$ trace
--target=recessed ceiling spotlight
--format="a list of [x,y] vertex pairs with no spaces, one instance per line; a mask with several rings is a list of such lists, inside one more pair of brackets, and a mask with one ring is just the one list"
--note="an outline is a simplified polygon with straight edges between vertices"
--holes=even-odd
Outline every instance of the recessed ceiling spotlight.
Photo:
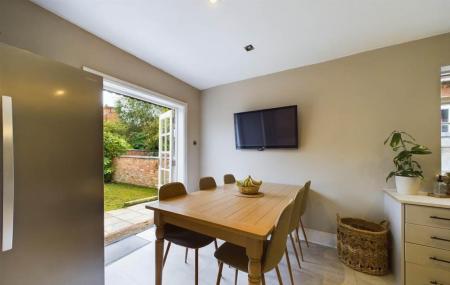
[[217,0],[209,0],[210,3],[213,4],[217,3],[219,1]]
[[244,47],[247,52],[249,52],[255,49],[255,47],[251,44],[248,45]]

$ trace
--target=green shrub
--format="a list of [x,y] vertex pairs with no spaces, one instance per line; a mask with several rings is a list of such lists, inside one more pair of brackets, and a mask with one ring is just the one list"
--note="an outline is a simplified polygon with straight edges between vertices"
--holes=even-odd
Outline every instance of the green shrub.
[[113,165],[113,159],[123,154],[131,147],[128,143],[124,137],[116,133],[114,133],[109,130],[105,129],[104,132],[104,167],[103,165],[104,171],[104,182],[111,182],[113,173],[114,172]]

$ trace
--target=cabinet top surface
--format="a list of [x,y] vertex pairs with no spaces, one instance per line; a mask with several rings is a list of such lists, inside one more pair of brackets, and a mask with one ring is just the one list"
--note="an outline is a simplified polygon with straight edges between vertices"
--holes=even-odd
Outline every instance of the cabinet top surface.
[[425,206],[445,208],[450,208],[450,198],[439,198],[428,196],[426,192],[421,192],[417,195],[411,195],[401,194],[395,191],[395,189],[384,189],[385,194],[388,195],[397,201],[403,204],[420,205]]

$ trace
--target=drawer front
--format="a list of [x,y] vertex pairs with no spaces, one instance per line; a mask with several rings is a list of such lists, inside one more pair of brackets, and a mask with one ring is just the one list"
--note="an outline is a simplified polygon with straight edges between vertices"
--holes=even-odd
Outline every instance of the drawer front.
[[405,256],[406,262],[414,263],[420,265],[426,266],[430,268],[442,269],[443,270],[450,271],[450,251],[441,249],[433,248],[416,244],[406,243],[405,246]]
[[406,276],[405,280],[407,285],[450,285],[450,271],[438,269],[431,268],[406,262]]
[[450,250],[450,229],[445,229],[432,227],[420,225],[411,224],[407,223],[405,226],[405,238],[406,242],[422,245],[443,249]]
[[433,227],[438,227],[443,228],[450,229],[450,209],[443,208],[439,208],[423,206],[411,205],[406,205],[406,223],[410,223],[414,224],[425,225]]

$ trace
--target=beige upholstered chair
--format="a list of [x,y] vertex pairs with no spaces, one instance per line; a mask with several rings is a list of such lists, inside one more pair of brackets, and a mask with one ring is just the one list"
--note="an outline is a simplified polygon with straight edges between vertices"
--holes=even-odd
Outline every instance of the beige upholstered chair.
[[[275,268],[279,283],[282,285],[281,275],[278,266],[279,263],[286,251],[286,243],[294,202],[291,202],[282,212],[274,229],[271,236],[271,239],[264,243],[264,251],[261,264],[262,276],[262,282],[265,284],[264,272],[265,273]],[[217,285],[220,285],[221,276],[224,263],[236,268],[236,274],[235,281],[236,283],[238,269],[244,272],[248,272],[248,259],[245,248],[226,242],[215,251],[215,256],[219,261],[219,270],[217,278]]]
[[217,188],[217,185],[214,178],[212,177],[202,177],[199,181],[199,189],[202,190],[211,190]]
[[[301,205],[300,214],[300,221],[299,219],[300,224],[305,240],[307,247],[309,247],[309,243],[305,232],[304,226],[302,222],[302,218],[301,218],[304,214],[306,210],[307,204],[307,200],[310,189],[311,181],[308,181],[304,186],[304,193]],[[301,245],[299,237],[298,232],[299,225],[297,223],[297,228],[296,230],[298,242],[301,250]]]
[[232,184],[236,183],[236,180],[233,174],[225,174],[224,177],[224,184]]
[[[198,249],[206,246],[212,243],[215,239],[205,235],[186,229],[170,224],[165,224],[164,230],[165,230],[164,238],[168,241],[168,243],[163,259],[163,267],[165,263],[169,252],[170,247],[172,243],[176,244],[180,246],[186,247],[186,251],[189,247],[190,248],[195,250],[195,284],[198,285]],[[166,184],[159,189],[159,200],[161,201],[176,197],[183,195],[187,195],[187,192],[183,184],[178,182]]]

